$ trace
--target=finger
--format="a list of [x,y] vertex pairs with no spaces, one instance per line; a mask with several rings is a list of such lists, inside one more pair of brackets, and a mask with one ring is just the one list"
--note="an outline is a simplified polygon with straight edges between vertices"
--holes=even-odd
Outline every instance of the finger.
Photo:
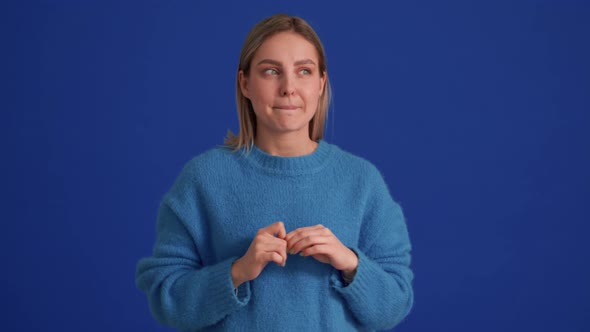
[[273,241],[269,244],[269,250],[267,251],[272,251],[278,253],[282,258],[281,264],[278,264],[284,266],[285,266],[287,258],[287,243],[285,240],[273,237]]
[[271,262],[271,261],[275,263],[280,266],[283,266],[284,260],[283,256],[282,256],[276,252],[265,252],[261,254],[261,258],[263,259],[265,263]]
[[287,254],[286,242],[285,240],[281,247],[280,254],[283,258],[283,262],[282,266],[284,267],[286,264],[287,259],[288,255]]
[[275,236],[281,239],[285,239],[286,235],[286,230],[283,222],[282,221],[278,221],[260,230],[264,232]]
[[309,246],[314,241],[311,239],[318,237],[320,234],[316,231],[310,230],[306,230],[308,231],[303,231],[297,234],[288,240],[287,241],[287,250],[292,254],[293,254],[301,250],[301,248],[305,246]]
[[263,233],[257,235],[255,239],[256,245],[259,251],[286,251],[287,242],[284,240],[267,233]]
[[285,249],[284,250],[284,246],[283,249],[281,251],[277,252],[273,252],[279,254],[281,258],[280,261],[281,262],[274,262],[283,267],[286,265],[287,257],[287,253]]
[[334,236],[329,229],[323,226],[319,225],[317,226],[311,227],[304,229],[302,229],[298,232],[289,237],[286,238],[287,242],[287,250],[292,253],[295,251],[301,250],[301,248],[294,248],[299,242],[306,238],[315,237],[319,236],[328,239]]
[[311,226],[307,227],[302,227],[295,230],[289,233],[285,238],[287,241],[287,249],[289,249],[296,243],[303,238],[307,236],[318,235],[325,234],[323,235],[328,235],[329,231],[327,228],[320,224],[320,225]]
[[283,258],[281,262],[283,263],[286,261],[287,257],[286,241],[273,236],[267,233],[257,235],[256,252],[275,252],[279,254]]
[[292,254],[296,254],[301,251],[312,246],[324,244],[326,244],[329,242],[329,238],[326,237],[321,235],[311,235],[302,238],[298,241],[292,245],[289,251]]
[[289,241],[291,239],[306,232],[311,231],[323,229],[325,228],[323,225],[319,224],[317,225],[305,227],[302,227],[292,231],[287,234],[285,240]]
[[331,249],[329,245],[325,244],[317,244],[319,245],[314,245],[306,248],[301,251],[301,255],[304,256],[310,256],[319,255],[321,254],[329,256],[331,252]]
[[307,248],[301,252],[301,256],[311,256],[320,262],[332,265],[335,269],[352,271],[358,267],[358,257],[355,252],[346,247],[336,246],[332,244],[327,244],[323,245],[318,245]]

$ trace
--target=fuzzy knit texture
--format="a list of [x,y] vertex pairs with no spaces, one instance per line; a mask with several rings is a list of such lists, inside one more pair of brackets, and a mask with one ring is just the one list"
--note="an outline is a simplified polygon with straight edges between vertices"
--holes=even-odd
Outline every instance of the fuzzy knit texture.
[[[185,331],[335,331],[384,330],[394,327],[408,314],[413,304],[412,273],[410,266],[410,240],[401,208],[392,198],[380,172],[368,161],[321,140],[316,150],[309,155],[294,157],[273,156],[255,147],[248,153],[241,151],[232,152],[222,147],[211,149],[188,162],[170,190],[162,200],[157,221],[157,236],[152,255],[139,261],[136,272],[136,286],[146,293],[152,314],[158,322]],[[357,271],[352,283],[345,285],[338,270],[311,257],[288,255],[285,268],[269,262],[258,278],[240,285],[235,293],[230,273],[232,263],[246,252],[257,231],[277,221],[283,221],[287,232],[303,227],[321,224],[330,229],[342,243],[353,250],[359,258]]]

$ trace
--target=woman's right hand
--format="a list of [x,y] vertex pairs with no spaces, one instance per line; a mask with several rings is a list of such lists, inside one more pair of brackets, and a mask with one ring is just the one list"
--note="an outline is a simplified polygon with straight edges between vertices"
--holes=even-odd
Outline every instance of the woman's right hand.
[[264,228],[258,230],[257,234],[251,243],[245,255],[235,261],[232,266],[231,271],[231,275],[234,287],[236,288],[243,283],[257,278],[268,263],[272,261],[281,266],[285,266],[287,258],[287,243],[285,239],[286,235],[286,231],[283,222],[279,221]]

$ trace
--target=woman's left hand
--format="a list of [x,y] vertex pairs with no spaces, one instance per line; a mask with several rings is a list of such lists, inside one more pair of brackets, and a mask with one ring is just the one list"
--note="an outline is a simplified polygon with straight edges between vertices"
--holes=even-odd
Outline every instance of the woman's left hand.
[[313,226],[300,228],[290,232],[285,238],[287,242],[287,251],[291,254],[295,254],[299,253],[303,256],[311,256],[320,262],[330,264],[336,269],[346,273],[350,273],[356,270],[358,263],[358,257],[353,251],[341,243],[339,239],[327,228],[322,225]]

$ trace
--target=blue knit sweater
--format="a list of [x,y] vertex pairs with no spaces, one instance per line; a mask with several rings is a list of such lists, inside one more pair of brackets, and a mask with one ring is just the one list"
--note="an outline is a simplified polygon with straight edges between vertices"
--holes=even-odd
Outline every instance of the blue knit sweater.
[[[247,154],[216,147],[189,161],[161,203],[157,224],[157,237],[152,256],[139,260],[136,273],[136,286],[147,294],[152,313],[159,322],[185,331],[208,330],[247,331],[345,331],[391,329],[408,314],[413,302],[412,280],[414,275],[410,269],[410,244],[407,229],[401,209],[392,199],[378,170],[370,163],[322,140],[313,154],[297,157],[272,156],[255,147]],[[360,260],[353,282],[345,286],[339,271],[310,257],[289,254],[285,268],[269,262],[258,278],[240,285],[235,293],[230,273],[232,262],[245,254],[258,229],[283,220],[287,232],[302,227],[321,224],[329,228],[343,244],[355,251]]]

